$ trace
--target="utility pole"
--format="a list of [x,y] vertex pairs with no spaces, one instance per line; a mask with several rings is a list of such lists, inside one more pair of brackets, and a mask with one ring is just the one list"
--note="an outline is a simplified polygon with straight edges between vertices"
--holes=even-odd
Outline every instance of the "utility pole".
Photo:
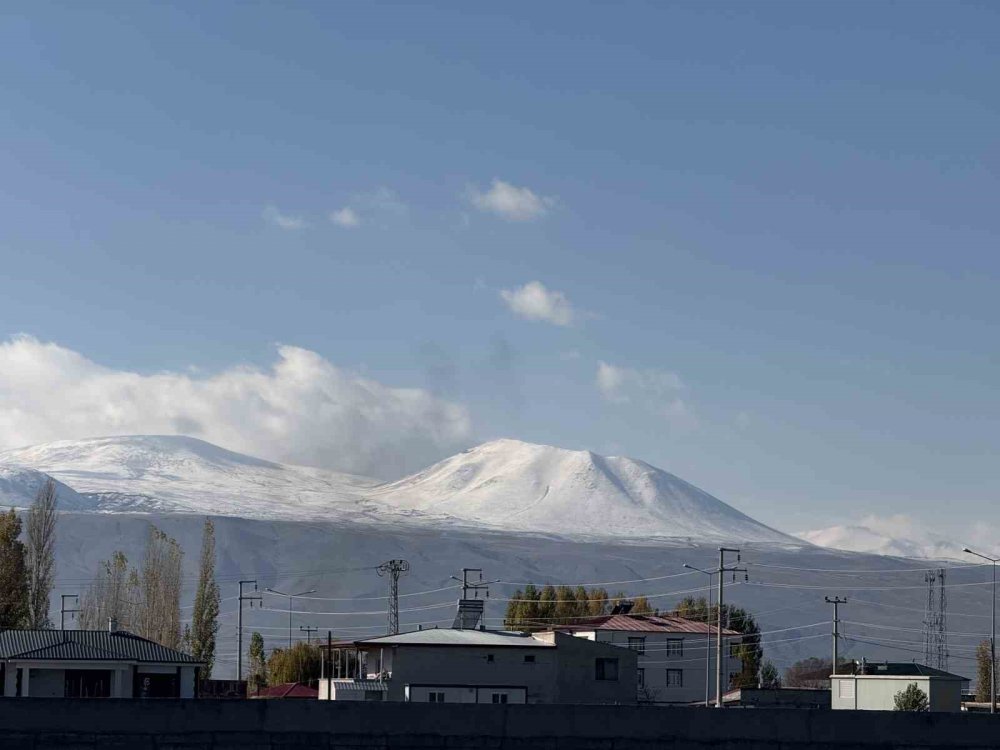
[[281,592],[272,588],[265,588],[267,592],[282,596],[288,597],[288,648],[291,649],[292,645],[292,598],[303,596],[316,592],[316,588],[296,593]]
[[737,572],[743,572],[746,579],[748,575],[747,569],[734,566],[727,567],[725,563],[725,557],[727,553],[735,553],[737,557],[737,563],[741,562],[740,549],[719,547],[718,588],[717,647],[716,682],[716,708],[723,708],[723,647],[722,622],[724,599],[724,573],[729,572],[733,573],[733,582]]
[[315,632],[319,632],[317,627],[300,626],[299,630],[307,633],[307,643],[311,645],[311,634]]
[[399,634],[398,580],[401,574],[407,573],[410,569],[410,564],[407,560],[393,559],[379,565],[376,571],[380,577],[388,575],[389,579],[389,594],[387,614],[387,627],[389,635]]
[[682,567],[708,575],[707,592],[707,602],[705,620],[706,629],[705,666],[705,707],[709,707],[711,702],[710,697],[711,675],[710,663],[711,651],[711,631],[710,614],[712,603],[712,577],[716,573],[713,571],[707,571],[685,563]]
[[257,580],[239,580],[238,613],[238,644],[237,667],[237,681],[242,681],[242,661],[243,655],[242,646],[243,626],[242,622],[243,602],[248,600],[252,609],[254,600],[260,602],[263,597],[257,593],[245,595],[243,591],[244,585],[253,584],[253,592],[257,591]]
[[[486,590],[488,595],[489,582],[483,581],[482,569],[476,568],[463,568],[461,581],[463,590],[462,599],[468,599],[470,591],[478,600],[480,590]],[[470,581],[470,574],[478,573],[478,581]],[[453,576],[452,579],[458,581],[459,579]]]
[[[65,614],[76,614],[80,612],[79,605],[79,595],[70,595],[62,594],[61,599],[60,630],[65,630]],[[73,609],[66,609],[66,599],[74,599],[77,608]]]
[[991,616],[990,658],[991,658],[990,675],[991,684],[990,689],[990,713],[995,715],[997,706],[996,652],[995,648],[996,632],[996,565],[1000,558],[992,558],[973,551],[964,547],[963,552],[974,555],[988,561],[992,564],[992,593]]
[[839,639],[839,604],[847,604],[847,598],[833,597],[825,596],[825,602],[834,605],[834,614],[832,635],[833,639],[832,650],[832,669],[831,674],[837,674],[837,668],[839,661],[839,653],[838,649]]

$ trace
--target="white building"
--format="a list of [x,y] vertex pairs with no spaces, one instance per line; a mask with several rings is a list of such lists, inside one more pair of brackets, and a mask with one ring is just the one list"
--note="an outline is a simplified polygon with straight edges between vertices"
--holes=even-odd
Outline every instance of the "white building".
[[831,675],[831,708],[837,710],[894,710],[894,699],[896,694],[904,690],[911,684],[915,684],[928,696],[929,710],[936,712],[957,712],[961,710],[962,688],[969,680],[961,676],[916,663],[866,662],[855,662],[853,674],[841,674]]
[[202,663],[186,654],[124,631],[110,630],[0,630],[0,697],[189,698],[196,697]]
[[319,683],[320,700],[376,700],[447,703],[570,703],[635,704],[636,652],[603,643],[589,643],[567,634],[554,632],[536,634],[478,629],[432,629],[334,644],[324,655],[324,676]]
[[[691,703],[715,699],[717,626],[670,615],[611,614],[586,620],[565,629],[578,637],[629,648],[638,655],[637,674],[638,701],[650,703]],[[732,680],[741,670],[741,660],[732,654],[733,647],[740,644],[740,633],[723,628],[723,692],[728,691]]]

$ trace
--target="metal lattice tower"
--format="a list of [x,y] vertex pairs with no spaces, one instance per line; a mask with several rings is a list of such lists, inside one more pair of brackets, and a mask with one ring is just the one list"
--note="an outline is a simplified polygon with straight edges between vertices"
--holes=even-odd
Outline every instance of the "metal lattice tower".
[[389,592],[387,614],[388,634],[394,635],[399,633],[398,581],[401,574],[407,573],[410,569],[410,563],[405,560],[394,559],[386,562],[376,568],[379,577],[389,575]]
[[944,670],[948,668],[947,624],[946,620],[947,598],[945,579],[946,572],[943,568],[935,571],[929,571],[925,573],[925,581],[928,587],[924,623],[924,656],[925,664]]

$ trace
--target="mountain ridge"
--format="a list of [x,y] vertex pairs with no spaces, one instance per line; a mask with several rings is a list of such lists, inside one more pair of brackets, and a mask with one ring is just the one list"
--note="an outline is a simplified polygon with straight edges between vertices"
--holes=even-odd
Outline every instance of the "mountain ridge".
[[58,442],[0,452],[0,466],[18,466],[55,477],[92,502],[80,508],[109,512],[195,513],[265,519],[344,521],[373,525],[394,524],[466,528],[601,539],[700,539],[802,545],[808,543],[768,527],[682,479],[640,460],[534,444],[506,438],[478,445],[392,483],[310,467],[282,464],[240,454],[190,436],[136,435]]

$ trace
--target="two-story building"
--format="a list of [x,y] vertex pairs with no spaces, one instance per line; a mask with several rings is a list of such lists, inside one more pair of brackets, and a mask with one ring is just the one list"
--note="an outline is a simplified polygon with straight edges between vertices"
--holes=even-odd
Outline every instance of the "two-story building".
[[[714,700],[716,680],[716,649],[718,629],[716,625],[668,615],[634,615],[626,613],[615,613],[586,620],[563,629],[578,637],[630,649],[638,656],[636,680],[639,703],[689,703]],[[741,669],[741,660],[733,654],[733,648],[740,643],[740,633],[723,628],[723,692],[727,691],[733,678]]]
[[324,675],[319,682],[320,700],[375,700],[442,703],[556,703],[635,704],[637,653],[608,643],[584,641],[562,632],[528,633],[456,627],[435,629],[336,643],[325,649]]

